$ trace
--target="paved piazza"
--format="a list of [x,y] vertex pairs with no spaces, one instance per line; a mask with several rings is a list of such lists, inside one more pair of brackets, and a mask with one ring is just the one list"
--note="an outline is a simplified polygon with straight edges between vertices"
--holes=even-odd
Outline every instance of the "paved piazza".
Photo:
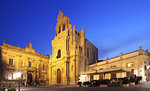
[[132,87],[127,88],[119,87],[114,87],[102,88],[96,87],[82,88],[72,87],[62,88],[58,87],[60,88],[47,88],[49,87],[37,88],[30,87],[28,88],[22,88],[21,91],[150,91],[150,88]]
[[84,87],[77,88],[79,87],[73,87],[59,86],[55,87],[57,86],[53,87],[23,87],[22,86],[21,91],[150,91],[150,82],[146,82],[135,86],[131,86],[127,88],[119,87],[109,87],[105,88],[95,87],[89,87],[83,88]]
[[109,87],[105,88],[95,87],[81,87],[79,88],[80,87],[76,87],[62,86],[54,86],[48,87],[50,86],[46,87],[23,87],[22,86],[21,91],[150,91],[150,81],[148,82],[142,83],[137,85],[128,87],[129,88],[117,87]]

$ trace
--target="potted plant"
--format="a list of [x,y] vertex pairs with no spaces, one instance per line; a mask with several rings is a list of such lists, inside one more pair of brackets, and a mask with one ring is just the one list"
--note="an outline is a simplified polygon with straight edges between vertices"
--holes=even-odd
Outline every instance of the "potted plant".
[[141,83],[142,77],[143,76],[138,76],[137,79],[138,83]]
[[123,87],[129,87],[129,79],[128,78],[124,78],[122,83],[123,85]]
[[107,80],[104,80],[100,81],[100,87],[107,87],[107,85],[109,82],[109,80],[105,79]]
[[135,78],[130,78],[130,84],[131,86],[135,85]]
[[88,81],[83,83],[83,87],[90,87],[91,85],[92,84]]
[[91,80],[91,85],[94,86],[99,86],[99,80],[93,80],[92,82]]
[[83,86],[82,85],[82,82],[78,82],[77,85],[79,87]]
[[12,87],[8,88],[8,91],[16,91],[16,88],[15,87]]

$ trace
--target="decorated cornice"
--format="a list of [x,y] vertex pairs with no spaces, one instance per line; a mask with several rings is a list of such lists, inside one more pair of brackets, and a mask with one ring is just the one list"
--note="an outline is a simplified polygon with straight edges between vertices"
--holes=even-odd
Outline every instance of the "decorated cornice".
[[[26,48],[17,47],[15,46],[4,43],[3,42],[3,46],[1,46],[2,49],[11,50],[11,51],[20,52],[25,54],[32,55],[45,58],[48,59],[50,58],[48,57],[50,56],[46,55],[33,51],[29,51],[31,50],[27,51]],[[5,54],[8,52],[1,52]],[[20,54],[20,56],[21,56],[21,55]]]

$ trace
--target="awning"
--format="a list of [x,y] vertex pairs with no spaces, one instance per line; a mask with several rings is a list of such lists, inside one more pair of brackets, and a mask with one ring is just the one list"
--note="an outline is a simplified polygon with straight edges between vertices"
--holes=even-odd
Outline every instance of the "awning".
[[101,70],[94,70],[93,68],[93,70],[81,73],[83,75],[93,75],[96,74],[94,75],[99,74],[103,74],[114,73],[127,72],[131,72],[131,70],[125,69],[118,67],[108,67],[110,68],[106,68]]

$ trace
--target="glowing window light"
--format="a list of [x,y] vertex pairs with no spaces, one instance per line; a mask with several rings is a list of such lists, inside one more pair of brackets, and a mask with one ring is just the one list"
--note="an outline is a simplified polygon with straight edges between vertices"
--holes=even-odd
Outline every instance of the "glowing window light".
[[99,80],[99,75],[94,75],[94,80]]
[[10,72],[8,74],[8,80],[12,80],[13,78],[13,74],[14,73]]
[[133,67],[133,63],[127,63],[127,66],[128,68]]
[[8,76],[8,80],[12,80],[12,76]]
[[14,79],[18,79],[21,78],[21,74],[23,73],[20,72],[18,72],[14,74]]
[[78,78],[81,80],[78,81],[83,82],[88,81],[88,79],[87,75],[82,75]]
[[150,65],[149,66],[148,64],[147,69],[150,69]]

